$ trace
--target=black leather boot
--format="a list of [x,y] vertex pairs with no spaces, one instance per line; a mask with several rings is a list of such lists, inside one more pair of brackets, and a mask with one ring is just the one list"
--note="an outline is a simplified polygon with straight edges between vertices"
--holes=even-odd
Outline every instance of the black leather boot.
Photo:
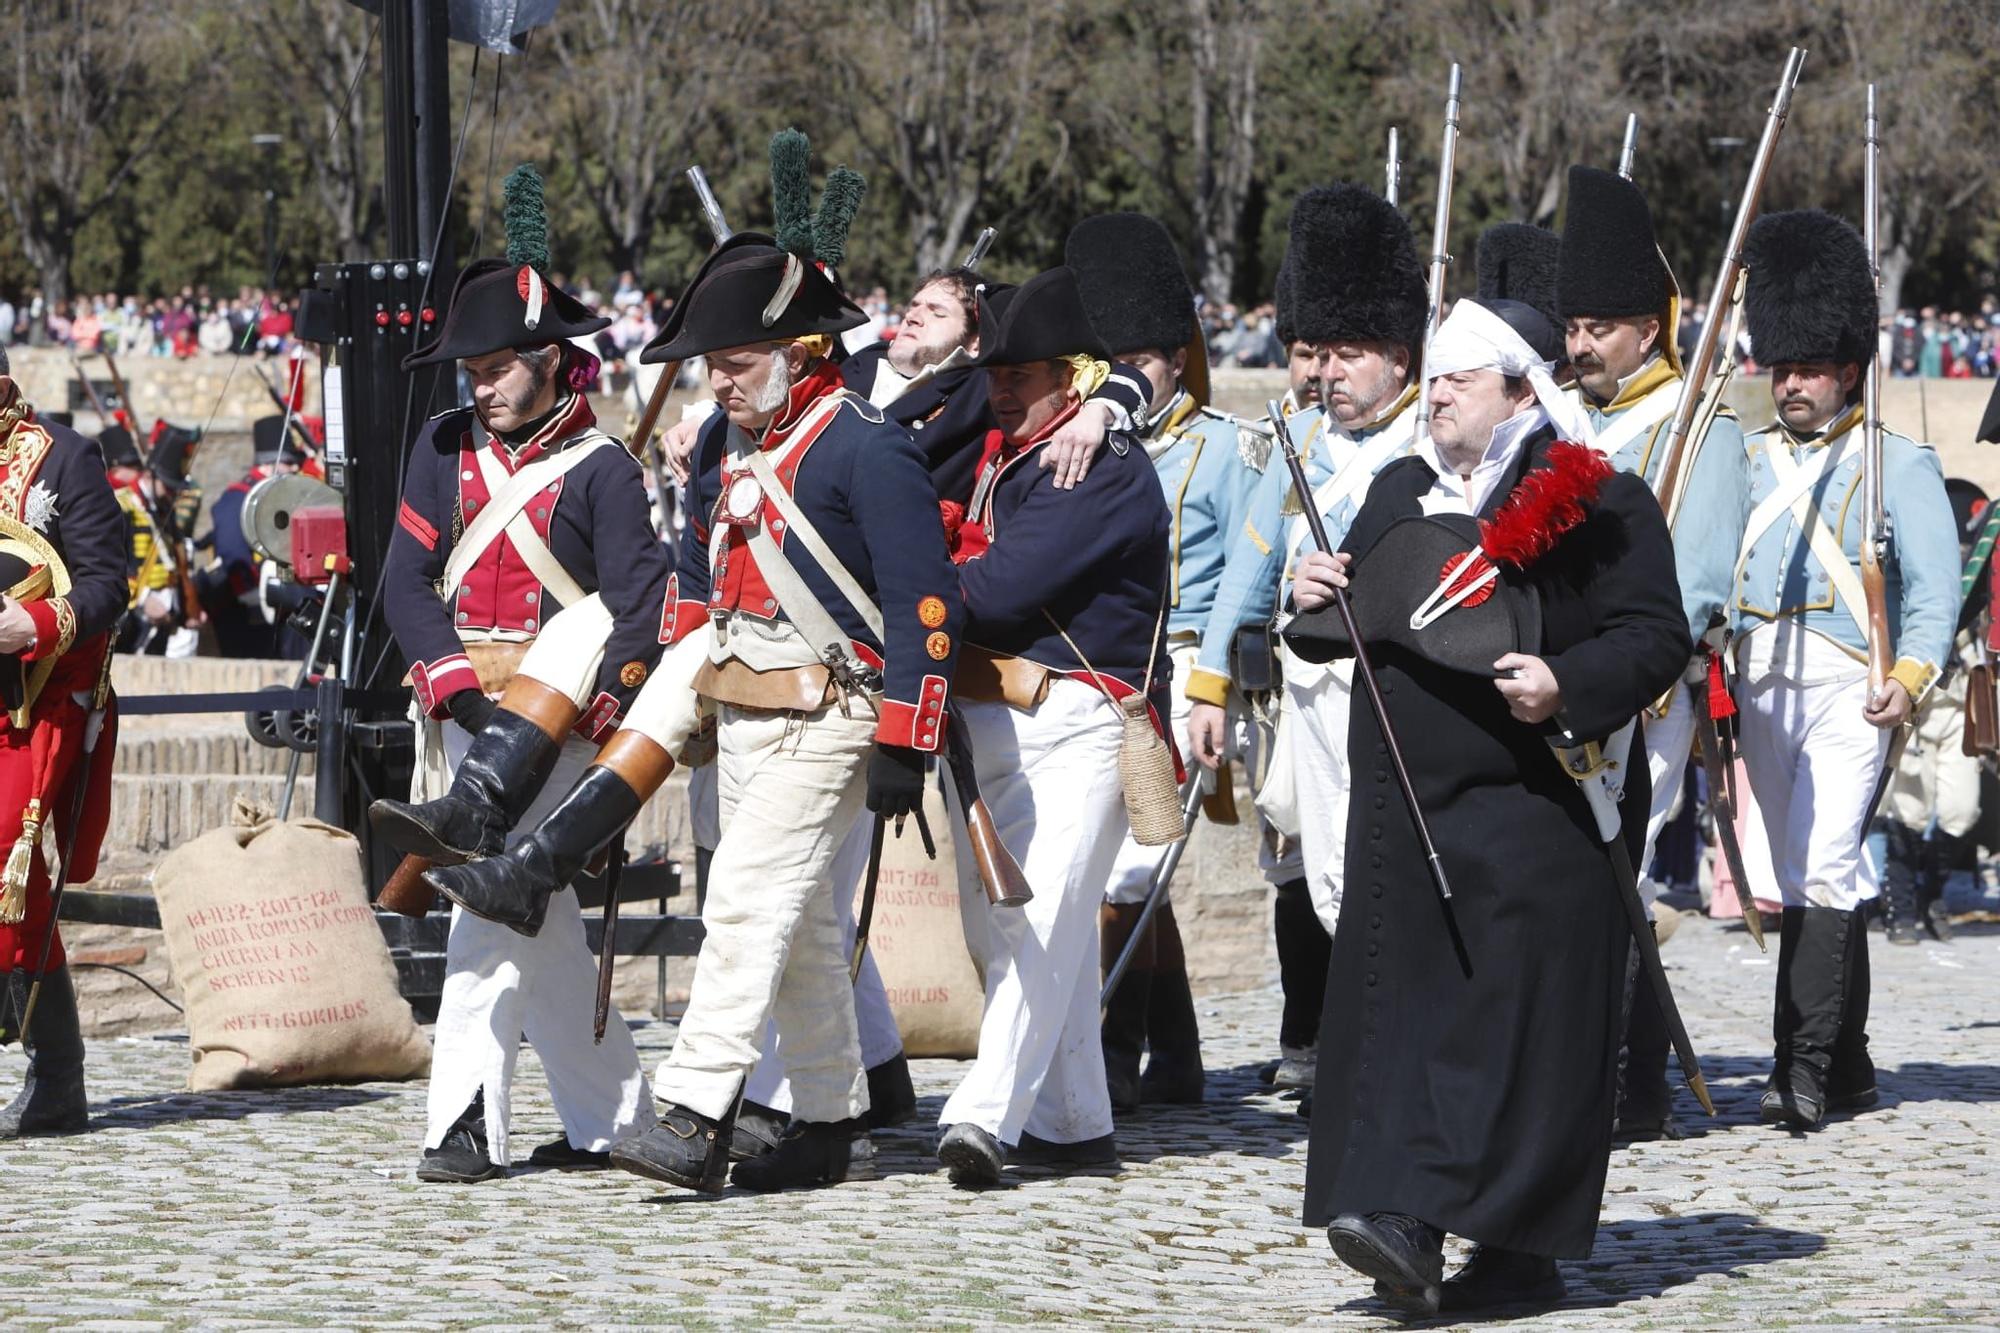
[[1914,945],[1918,943],[1918,877],[1924,851],[1924,841],[1916,831],[1901,823],[1885,820],[1882,824],[1885,842],[1882,906],[1888,943],[1899,945]]
[[1759,1106],[1762,1121],[1795,1129],[1813,1128],[1821,1121],[1826,1107],[1827,1083],[1836,1045],[1842,1035],[1850,971],[1851,934],[1864,930],[1859,912],[1815,907],[1785,907],[1781,923],[1779,968],[1774,1009],[1774,1069]]
[[1953,934],[1944,901],[1946,883],[1958,862],[1962,840],[1938,828],[1933,830],[1925,845],[1924,873],[1917,897],[1917,918],[1921,928],[1940,944],[1952,942]]
[[416,1171],[417,1180],[430,1183],[475,1183],[502,1174],[505,1168],[491,1160],[488,1149],[482,1092],[476,1094],[438,1146],[424,1150]]
[[1336,1256],[1349,1267],[1375,1280],[1375,1295],[1398,1310],[1422,1316],[1434,1315],[1440,1307],[1443,1267],[1442,1232],[1415,1217],[1397,1213],[1380,1212],[1363,1215],[1341,1214],[1328,1226],[1328,1238]]
[[709,1194],[721,1194],[727,1178],[734,1124],[741,1099],[739,1095],[722,1118],[716,1121],[679,1105],[669,1106],[654,1129],[613,1145],[610,1156],[612,1165],[635,1174]]
[[540,932],[549,899],[581,872],[590,859],[636,816],[644,800],[618,773],[603,765],[591,765],[560,804],[530,834],[499,855],[457,865],[430,869],[424,876],[425,882],[468,912],[532,937]]
[[450,789],[443,797],[419,804],[384,799],[373,802],[368,815],[374,832],[402,853],[426,858],[436,866],[452,866],[499,853],[515,823],[539,794],[555,764],[561,748],[535,721],[503,708],[495,711],[456,769]]
[[[1143,940],[1105,1008],[1101,1029],[1101,1038],[1108,1090],[1113,1111],[1122,1113],[1137,1109],[1141,1099],[1140,1067],[1146,1043],[1151,986],[1151,939]],[[1106,904],[1101,909],[1101,960],[1106,976],[1127,944],[1142,909],[1142,904]]]
[[1141,1084],[1142,1101],[1155,1104],[1193,1104],[1203,1101],[1205,1082],[1197,1015],[1187,972],[1183,945],[1171,904],[1163,904],[1155,916],[1156,950],[1146,1027],[1149,1056]]
[[1283,999],[1279,1039],[1281,1051],[1310,1051],[1316,1048],[1327,983],[1332,940],[1315,912],[1306,880],[1300,878],[1278,886],[1275,894],[1273,920]]
[[1831,1111],[1857,1111],[1875,1106],[1879,1101],[1875,1069],[1868,1051],[1867,1025],[1871,1000],[1872,983],[1868,951],[1868,932],[1857,923],[1849,930],[1845,958],[1845,1001],[1839,1035],[1836,1039],[1826,1086],[1826,1110]]
[[867,1129],[887,1128],[902,1123],[915,1112],[917,1104],[907,1058],[900,1050],[895,1057],[865,1070],[871,1105],[865,1117]]
[[[85,1052],[74,990],[66,965],[46,972],[23,1038],[29,1064],[22,1090],[0,1113],[0,1139],[76,1133],[88,1128],[89,1111],[83,1076]],[[24,971],[8,973],[10,1008],[6,1026],[12,1032],[26,1008],[31,979]]]
[[834,1122],[791,1121],[774,1150],[738,1163],[731,1176],[734,1183],[746,1189],[761,1192],[829,1186],[851,1180],[875,1179],[875,1158],[873,1144],[860,1117]]

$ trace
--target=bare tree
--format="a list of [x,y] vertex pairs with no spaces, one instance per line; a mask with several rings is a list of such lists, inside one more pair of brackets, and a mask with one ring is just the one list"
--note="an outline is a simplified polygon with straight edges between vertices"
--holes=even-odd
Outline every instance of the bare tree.
[[833,84],[825,101],[850,129],[866,162],[889,176],[900,198],[919,272],[956,262],[977,226],[1000,225],[1041,199],[1065,168],[1071,139],[1059,111],[1071,58],[1063,32],[1066,4],[1033,7],[993,0],[868,0],[836,7],[818,39]]
[[305,183],[320,215],[329,227],[341,259],[364,258],[379,196],[377,136],[368,131],[364,68],[369,60],[373,21],[346,0],[269,0],[264,4],[243,5],[238,17],[251,43],[270,70],[286,72],[286,95],[260,99],[262,106],[296,146],[307,165]]
[[100,0],[16,0],[9,67],[0,79],[0,193],[51,306],[69,299],[71,266],[78,231],[118,191],[174,118],[178,94],[201,59],[183,38],[181,5],[166,3],[137,7]]
[[571,0],[547,34],[563,79],[547,89],[567,142],[574,145],[584,190],[609,239],[613,267],[641,271],[670,190],[700,141],[727,138],[715,132],[723,103],[754,100],[755,87],[748,83],[752,43],[777,20],[777,6],[764,0]]

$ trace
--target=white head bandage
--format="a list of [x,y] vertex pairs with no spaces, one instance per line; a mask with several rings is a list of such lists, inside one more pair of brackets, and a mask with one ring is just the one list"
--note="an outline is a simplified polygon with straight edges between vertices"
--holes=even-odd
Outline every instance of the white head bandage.
[[1561,438],[1587,444],[1594,440],[1594,433],[1582,409],[1559,389],[1552,377],[1554,363],[1541,359],[1514,328],[1494,312],[1470,299],[1459,299],[1424,353],[1424,379],[1468,371],[1492,369],[1504,375],[1525,377]]

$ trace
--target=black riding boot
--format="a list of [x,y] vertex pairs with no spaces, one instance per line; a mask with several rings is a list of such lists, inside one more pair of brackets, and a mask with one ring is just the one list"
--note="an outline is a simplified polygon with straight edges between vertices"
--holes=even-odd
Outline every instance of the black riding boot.
[[1868,932],[1857,924],[1849,930],[1845,960],[1845,1001],[1839,1034],[1836,1040],[1826,1086],[1826,1109],[1830,1111],[1851,1111],[1870,1108],[1879,1102],[1875,1068],[1869,1055],[1867,1030],[1872,986],[1868,948]]
[[[1101,1028],[1101,1040],[1110,1100],[1115,1112],[1135,1110],[1141,1101],[1140,1067],[1147,1039],[1147,1020],[1151,1002],[1153,935],[1139,942],[1139,946],[1106,1005]],[[1101,910],[1101,961],[1106,977],[1130,940],[1143,905],[1106,903]]]
[[564,799],[534,831],[501,854],[463,864],[426,871],[425,881],[464,910],[529,936],[539,934],[549,899],[583,870],[589,859],[635,817],[645,799],[611,768],[598,764],[590,766]]
[[1667,1067],[1672,1043],[1652,984],[1636,966],[1627,969],[1631,992],[1627,1010],[1624,1045],[1620,1053],[1620,1084],[1615,1133],[1622,1139],[1633,1142],[1680,1138],[1682,1133],[1673,1115],[1673,1102]]
[[1900,945],[1918,944],[1918,877],[1925,846],[1920,835],[1906,825],[1884,819],[1885,856],[1882,903],[1888,943]]
[[502,707],[495,711],[458,766],[446,795],[420,804],[384,799],[372,803],[368,814],[375,833],[403,853],[427,859],[437,866],[451,866],[499,854],[509,832],[541,791],[562,748],[536,721]]
[[1187,970],[1183,943],[1171,903],[1164,903],[1154,915],[1155,957],[1146,1027],[1149,1056],[1141,1084],[1141,1099],[1148,1103],[1192,1104],[1203,1100],[1205,1085],[1198,1021]]
[[1827,1104],[1827,1084],[1836,1046],[1843,1032],[1850,979],[1853,968],[1851,935],[1864,930],[1859,912],[1815,907],[1786,907],[1783,911],[1774,1016],[1774,1068],[1759,1107],[1762,1121],[1801,1130],[1819,1124]]
[[1925,845],[1924,874],[1916,899],[1918,924],[1938,942],[1949,943],[1952,939],[1952,931],[1944,901],[1946,884],[1959,859],[1961,839],[1938,828],[1933,830]]
[[[45,973],[23,1042],[29,1060],[24,1086],[14,1100],[0,1112],[0,1139],[80,1132],[88,1127],[88,1104],[84,1084],[84,1050],[75,994],[66,965]],[[31,979],[24,971],[8,973],[11,1006],[6,1025],[12,1033],[26,1007]]]
[[1317,916],[1305,879],[1298,879],[1277,886],[1274,905],[1274,931],[1281,976],[1283,1004],[1279,1036],[1281,1063],[1275,1080],[1278,1087],[1310,1088],[1312,1080],[1312,1056],[1316,1049],[1321,1014],[1324,1007],[1332,940]]

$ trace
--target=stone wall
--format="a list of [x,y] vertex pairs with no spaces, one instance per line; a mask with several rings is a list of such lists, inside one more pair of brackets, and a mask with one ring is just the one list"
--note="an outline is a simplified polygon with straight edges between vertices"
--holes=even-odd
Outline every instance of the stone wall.
[[[277,410],[258,372],[282,387],[287,364],[280,358],[200,353],[185,359],[134,355],[118,358],[117,365],[132,400],[131,407],[142,439],[156,417],[184,425],[208,425],[216,431],[248,431],[251,421]],[[30,402],[42,409],[74,411],[79,428],[92,435],[102,424],[83,391],[68,352],[62,348],[30,348],[16,345],[7,349],[13,376]],[[84,367],[102,396],[110,394],[111,376],[102,358],[85,358]],[[318,416],[319,376],[308,371],[306,412]]]

